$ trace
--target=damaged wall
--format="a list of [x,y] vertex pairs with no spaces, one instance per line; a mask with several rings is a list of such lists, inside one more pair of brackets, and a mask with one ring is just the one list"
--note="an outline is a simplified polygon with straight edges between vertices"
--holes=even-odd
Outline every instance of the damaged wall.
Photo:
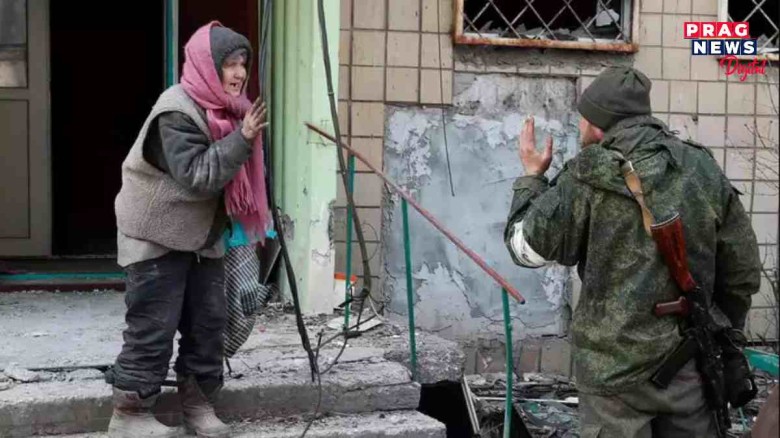
[[[386,108],[386,130],[384,154],[385,170],[391,178],[414,195],[418,201],[524,294],[527,305],[512,304],[512,312],[518,337],[564,334],[571,291],[570,270],[559,265],[536,270],[524,269],[514,265],[503,243],[503,232],[512,195],[511,184],[523,171],[517,152],[517,139],[523,119],[532,114],[536,119],[538,142],[551,133],[555,140],[554,158],[548,177],[557,174],[565,160],[572,158],[577,151],[578,137],[574,81],[566,78],[534,78],[493,74],[457,73],[454,78],[453,106],[445,109],[395,106]],[[419,326],[448,338],[466,341],[503,337],[500,287],[414,210],[410,209],[410,219],[416,319]],[[398,315],[406,315],[406,294],[400,198],[386,195],[382,235],[385,270],[383,290],[389,302],[387,310]],[[442,124],[442,110],[445,122],[454,197],[452,197]]]

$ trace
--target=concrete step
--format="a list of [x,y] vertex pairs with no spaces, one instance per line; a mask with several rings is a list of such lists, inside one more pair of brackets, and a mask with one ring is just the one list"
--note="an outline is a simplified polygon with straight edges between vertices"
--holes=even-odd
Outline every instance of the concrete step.
[[[331,416],[322,418],[314,422],[305,437],[314,438],[446,438],[446,427],[436,420],[416,411],[395,411],[389,412]],[[232,436],[236,438],[299,438],[306,426],[307,421],[298,417],[261,421],[234,423]],[[86,434],[62,436],[56,438],[103,438],[107,436],[103,433]]]
[[[111,364],[121,349],[124,324],[124,295],[116,292],[72,293],[40,293],[0,293],[0,331],[3,335],[0,351],[0,372],[11,365],[17,368],[40,369],[74,366]],[[306,354],[302,349],[293,316],[284,312],[280,306],[269,306],[259,315],[256,328],[237,355],[230,360],[234,377],[228,377],[218,410],[224,418],[265,420],[307,414],[313,411],[318,394],[316,385],[312,384]],[[421,388],[410,379],[408,332],[386,319],[383,324],[350,341],[338,363],[322,380],[323,394],[321,413],[352,414],[417,409]],[[0,437],[79,433],[105,430],[111,414],[111,388],[103,382],[102,373],[94,369],[83,369],[77,371],[39,372],[40,381],[33,383],[11,383],[0,373]],[[457,344],[428,333],[417,332],[418,377],[423,384],[459,380],[464,366],[465,356]],[[339,332],[327,325],[336,315],[305,316],[305,322],[314,345],[320,332],[325,340]],[[177,425],[177,399],[174,391],[167,388],[157,406],[162,420]],[[319,360],[324,369],[341,349],[341,338],[323,347]]]
[[[67,434],[106,430],[112,409],[110,386],[92,376],[86,379],[19,384],[0,393],[0,436],[18,437],[51,434]],[[265,419],[305,414],[313,411],[318,399],[318,386],[312,384],[305,355],[297,351],[262,351],[255,355],[242,357],[242,377],[227,380],[216,408],[221,417],[228,420]],[[419,403],[420,385],[411,381],[409,373],[403,365],[378,358],[370,351],[349,351],[330,372],[322,377],[322,413],[342,413],[346,414],[416,409]],[[156,412],[160,420],[168,424],[178,424],[180,420],[177,395],[172,389],[165,390],[157,403]]]

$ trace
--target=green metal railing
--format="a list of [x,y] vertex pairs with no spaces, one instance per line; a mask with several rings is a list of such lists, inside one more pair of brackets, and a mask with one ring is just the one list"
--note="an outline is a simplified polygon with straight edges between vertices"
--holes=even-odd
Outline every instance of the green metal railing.
[[403,232],[407,294],[407,303],[409,327],[410,357],[410,361],[413,380],[418,381],[417,366],[417,356],[415,326],[414,305],[414,294],[412,274],[411,251],[410,233],[409,229],[408,210],[408,204],[406,200],[402,200],[402,210]]
[[164,18],[165,40],[164,47],[165,69],[164,75],[166,88],[170,87],[178,82],[177,72],[178,68],[177,44],[178,30],[177,24],[178,20],[177,16],[178,10],[178,0],[165,0],[164,5]]
[[[416,337],[414,309],[414,293],[412,273],[411,250],[408,205],[410,204],[441,233],[451,241],[461,251],[471,258],[476,264],[502,287],[502,302],[506,349],[506,400],[504,424],[504,437],[509,437],[511,432],[511,421],[513,406],[513,380],[514,375],[511,316],[508,297],[510,295],[523,305],[525,301],[521,294],[505,279],[485,263],[483,259],[470,249],[426,210],[419,205],[411,196],[395,184],[381,171],[377,169],[362,155],[343,142],[339,142],[340,147],[348,152],[350,161],[348,169],[348,185],[347,189],[351,194],[354,187],[354,158],[360,160],[392,190],[402,198],[402,213],[408,316],[410,349],[410,361],[413,380],[418,381]],[[351,245],[352,223],[351,208],[347,209],[347,276],[346,297],[348,304],[351,298]],[[307,128],[336,144],[336,137],[314,125],[307,123]],[[349,327],[349,304],[345,312],[345,327]]]
[[507,291],[502,289],[503,320],[505,333],[506,376],[506,393],[503,438],[509,438],[511,434],[511,422],[513,407],[513,379],[514,375],[513,358],[512,329],[510,310]]
[[[352,257],[353,212],[352,207],[347,205],[346,228],[346,266],[345,271],[346,275],[345,286],[345,302],[344,327],[345,333],[349,329],[351,301],[353,294],[351,277]],[[348,183],[345,189],[351,196],[354,192],[355,160],[355,155],[348,154]]]

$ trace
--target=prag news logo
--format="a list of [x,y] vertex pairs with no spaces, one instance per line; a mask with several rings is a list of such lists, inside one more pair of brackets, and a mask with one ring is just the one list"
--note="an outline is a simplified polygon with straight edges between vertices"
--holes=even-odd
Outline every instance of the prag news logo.
[[[748,22],[684,22],[684,38],[692,40],[691,45],[692,55],[696,56],[705,55],[721,57],[719,66],[723,69],[728,77],[736,73],[741,81],[745,81],[748,76],[755,74],[766,74],[766,58],[759,60],[757,39],[750,37]],[[752,62],[740,62],[740,56],[754,56]]]

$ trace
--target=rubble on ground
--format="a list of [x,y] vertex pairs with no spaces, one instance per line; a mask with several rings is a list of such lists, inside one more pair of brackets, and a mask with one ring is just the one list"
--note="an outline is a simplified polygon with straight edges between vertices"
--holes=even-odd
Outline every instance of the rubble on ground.
[[16,364],[11,364],[4,368],[4,374],[12,380],[19,382],[25,383],[29,383],[41,381],[42,379],[40,374],[21,367]]
[[757,396],[741,409],[731,409],[730,414],[732,426],[728,434],[729,438],[738,438],[749,437],[749,433],[752,429],[756,421],[760,409],[766,402],[772,388],[778,385],[778,377],[769,375],[771,374],[756,369],[755,373],[758,390]]
[[[513,423],[512,428],[516,436],[534,438],[579,438],[578,396],[575,383],[564,376],[539,373],[527,373],[513,383]],[[504,417],[506,386],[506,374],[484,374],[464,377],[475,411],[481,438],[501,437]],[[755,423],[760,408],[765,404],[771,389],[778,384],[778,378],[760,370],[755,370],[758,389],[757,397],[741,409],[730,409],[732,426],[728,433],[728,438],[748,438],[750,431]]]

